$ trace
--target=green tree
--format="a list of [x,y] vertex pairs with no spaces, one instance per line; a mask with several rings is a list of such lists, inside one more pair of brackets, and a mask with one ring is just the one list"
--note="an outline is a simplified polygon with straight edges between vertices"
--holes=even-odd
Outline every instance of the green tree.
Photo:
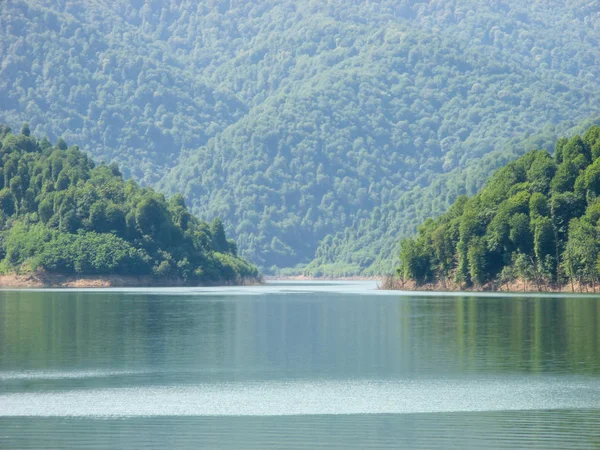
[[444,285],[454,264],[454,248],[452,240],[445,225],[441,225],[436,227],[431,234],[432,245],[437,263],[437,267],[442,277]]
[[108,231],[106,213],[106,203],[98,201],[91,205],[89,215],[89,222],[91,230],[101,233],[107,231]]
[[155,237],[159,236],[159,230],[165,227],[166,215],[166,211],[164,206],[159,201],[152,197],[144,197],[139,203],[135,211],[135,216],[138,227],[143,234]]
[[117,206],[111,203],[106,206],[105,213],[105,218],[106,222],[107,230],[113,232],[122,237],[126,236],[127,229],[125,212]]
[[509,237],[511,228],[509,223],[510,217],[510,213],[509,208],[502,208],[493,218],[488,226],[486,233],[488,246],[491,251],[500,252],[507,251],[510,247],[511,241]]
[[30,128],[28,123],[24,123],[21,129],[21,135],[28,137],[30,136]]
[[530,199],[529,208],[532,221],[541,217],[550,217],[550,208],[548,204],[548,199],[543,194],[535,192],[531,195]]
[[68,146],[63,138],[61,138],[63,137],[59,138],[55,145],[55,147],[59,149],[60,150],[67,150]]
[[12,216],[16,211],[16,200],[13,193],[5,188],[0,191],[0,208],[2,212],[5,216]]
[[236,256],[236,243],[227,239],[223,229],[215,230],[216,235],[226,243],[227,258],[213,254],[212,235],[209,225],[190,214],[179,195],[167,203],[163,197],[149,188],[142,188],[132,181],[124,182],[119,168],[103,165],[97,166],[75,146],[64,150],[64,144],[53,148],[49,142],[40,143],[33,137],[21,135],[15,140],[11,140],[9,135],[3,139],[11,144],[11,149],[0,161],[0,172],[7,186],[0,191],[0,225],[3,229],[0,252],[4,270],[29,270],[38,269],[65,274],[100,275],[117,273],[121,275],[151,275],[189,283],[212,282],[235,282],[245,277],[258,278],[257,269]]
[[571,279],[575,278],[581,283],[591,283],[595,292],[597,281],[597,274],[596,267],[598,258],[598,254],[600,250],[597,232],[596,228],[584,219],[574,218],[569,225],[569,238],[566,245],[564,260],[566,261],[565,270],[567,274]]
[[401,267],[400,272],[404,279],[412,279],[419,285],[425,283],[429,278],[431,271],[431,262],[422,244],[419,243],[413,239],[408,239],[402,242],[400,251]]
[[522,254],[530,254],[533,241],[529,224],[529,219],[526,214],[519,213],[513,215],[509,220],[510,231],[509,236],[511,241],[516,249],[518,249]]
[[588,203],[593,202],[594,199],[600,195],[600,159],[597,160],[586,169],[583,175],[584,185],[586,192],[586,198]]
[[223,253],[227,253],[229,250],[229,244],[226,237],[224,226],[222,222],[219,218],[215,218],[210,225],[210,230],[212,237],[213,246],[216,251]]
[[487,252],[483,238],[476,237],[470,242],[467,255],[470,278],[473,283],[478,286],[482,286],[486,282],[488,277],[487,266]]
[[524,290],[527,290],[528,283],[530,283],[535,280],[535,271],[530,257],[529,256],[519,252],[517,252],[514,258],[514,264],[515,270],[518,275],[524,282]]
[[547,151],[540,151],[535,153],[535,158],[527,172],[527,179],[531,184],[532,190],[538,193],[547,193],[550,185],[550,183],[556,173],[557,167],[553,159]]
[[498,276],[498,281],[502,287],[503,285],[508,292],[509,289],[509,285],[515,281],[518,277],[517,270],[513,264],[509,263],[509,264],[505,265]]
[[551,190],[555,193],[560,193],[569,191],[573,191],[574,184],[579,172],[571,160],[567,160],[558,167],[555,177],[551,180]]
[[17,202],[18,202],[22,199],[24,190],[23,181],[21,177],[17,175],[10,179],[10,190],[17,200]]
[[[440,279],[446,276],[446,269],[438,262],[450,254],[448,261],[456,262],[455,280],[460,283],[471,282],[479,287],[490,281],[492,285],[508,287],[517,276],[527,284],[534,282],[539,291],[547,286],[565,283],[565,274],[573,287],[577,281],[580,286],[591,285],[595,291],[598,275],[600,244],[599,228],[600,218],[600,202],[596,194],[596,162],[582,170],[571,187],[563,192],[551,191],[549,201],[544,192],[536,191],[532,183],[546,176],[540,176],[542,164],[548,157],[544,152],[532,151],[508,165],[493,176],[477,195],[462,201],[435,220],[426,220],[418,230],[418,236],[407,248],[414,265],[421,259],[431,261],[429,279]],[[566,159],[556,173],[547,175],[551,186],[557,187],[556,180],[561,176],[561,168],[568,167],[572,159],[585,159],[585,155],[578,153],[583,145],[590,147],[586,140],[572,139],[565,143]],[[595,143],[595,133],[586,133],[586,139]]]
[[[583,135],[582,140],[587,148],[593,149],[596,144],[600,143],[600,126],[596,125],[592,125]],[[597,156],[592,155],[592,161],[594,161]]]
[[52,202],[47,198],[44,199],[44,200],[40,202],[38,209],[38,214],[40,218],[40,219],[43,223],[47,223],[53,215],[54,213]]
[[579,157],[583,157],[587,162],[589,164],[591,157],[590,149],[587,147],[580,136],[576,135],[567,142],[563,148],[562,152],[562,156],[564,161],[575,161]]
[[571,192],[566,192],[558,194],[554,194],[551,199],[550,203],[553,222],[556,230],[560,239],[563,240],[568,230],[568,224],[571,219],[580,216],[583,212],[583,204],[580,198]]
[[556,260],[557,250],[553,225],[551,219],[547,217],[540,217],[533,222],[534,232],[534,253],[537,261],[538,271],[551,279],[557,280],[556,267]]

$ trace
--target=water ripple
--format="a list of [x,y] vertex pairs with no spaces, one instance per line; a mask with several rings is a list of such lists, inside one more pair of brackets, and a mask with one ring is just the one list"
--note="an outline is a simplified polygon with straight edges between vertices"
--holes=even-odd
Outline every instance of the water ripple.
[[212,384],[93,389],[35,393],[13,393],[0,395],[0,417],[17,416],[64,417],[234,416],[344,415],[365,414],[400,414],[456,412],[580,409],[592,409],[600,406],[600,386],[596,380],[579,377],[543,377],[532,379],[494,380],[454,380],[359,381],[222,383]]

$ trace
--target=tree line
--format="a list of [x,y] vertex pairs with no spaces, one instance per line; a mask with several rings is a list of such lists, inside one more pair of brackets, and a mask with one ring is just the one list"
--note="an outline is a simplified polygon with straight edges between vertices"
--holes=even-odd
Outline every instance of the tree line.
[[494,173],[480,192],[472,197],[461,196],[446,213],[435,219],[428,219],[418,229],[417,236],[405,239],[401,242],[399,276],[404,280],[413,280],[418,286],[427,283],[456,284],[463,287],[499,287],[506,286],[518,279],[539,289],[549,286],[588,286],[595,292],[600,274],[600,126],[592,126],[584,134],[556,140],[554,156],[545,150],[533,150]]
[[[580,121],[596,113],[600,95],[598,49],[598,10],[587,0],[560,2],[507,0],[488,2],[473,0],[394,0],[364,1],[263,0],[198,2],[191,0],[114,0],[109,8],[82,0],[59,0],[54,6],[24,0],[0,3],[0,120],[15,127],[28,120],[34,133],[84,144],[95,159],[119,163],[124,176],[171,195],[181,191],[191,211],[208,220],[221,216],[239,246],[240,253],[266,269],[315,262],[307,269],[313,274],[349,274],[392,266],[398,236],[412,233],[427,216],[443,213],[461,194],[474,194],[490,171],[516,156],[507,150],[481,166],[480,161],[496,149],[508,150],[507,141],[516,136],[528,136],[566,119]],[[424,195],[420,190],[437,185]]]
[[147,187],[141,187],[132,180],[124,180],[116,164],[96,164],[76,146],[70,146],[61,138],[53,145],[46,137],[39,140],[32,136],[28,124],[24,124],[19,134],[13,134],[8,126],[0,126],[0,272],[31,272],[39,269],[61,274],[98,275],[149,275],[166,280],[171,279],[191,283],[216,282],[234,282],[244,278],[258,278],[257,269],[237,256],[237,247],[234,241],[227,239],[222,221],[216,218],[210,223],[200,220],[189,212],[181,195],[175,195],[169,199]]

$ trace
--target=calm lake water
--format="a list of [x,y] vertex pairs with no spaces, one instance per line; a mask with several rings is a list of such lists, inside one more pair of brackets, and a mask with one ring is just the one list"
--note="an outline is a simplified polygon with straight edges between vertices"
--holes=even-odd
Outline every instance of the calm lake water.
[[408,448],[600,448],[600,297],[580,296],[399,294],[374,291],[374,283],[350,283],[274,283],[259,287],[180,289],[0,291],[0,449],[15,448],[187,448],[262,449],[285,448],[325,449]]

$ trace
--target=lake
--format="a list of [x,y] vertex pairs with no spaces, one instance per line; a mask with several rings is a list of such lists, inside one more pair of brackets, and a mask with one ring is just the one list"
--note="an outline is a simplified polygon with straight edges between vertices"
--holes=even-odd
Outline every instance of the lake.
[[0,448],[75,448],[79,449],[134,448],[244,449],[491,448],[599,448],[600,440],[600,297],[557,295],[491,295],[381,292],[370,282],[278,283],[255,287],[158,289],[54,290],[0,291]]

